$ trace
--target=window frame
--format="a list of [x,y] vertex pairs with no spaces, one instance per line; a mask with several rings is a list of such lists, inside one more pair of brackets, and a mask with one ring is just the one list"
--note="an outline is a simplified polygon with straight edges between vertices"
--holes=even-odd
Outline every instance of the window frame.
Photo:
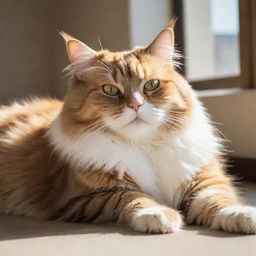
[[[194,89],[199,90],[209,89],[234,88],[241,88],[245,89],[256,88],[256,0],[239,0],[239,19],[240,31],[239,35],[240,53],[240,76],[234,76],[195,81],[190,82]],[[174,15],[178,18],[177,21],[175,31],[176,43],[178,46],[178,50],[184,55],[185,42],[184,37],[184,25],[183,4],[183,0],[173,0],[173,5]],[[186,66],[182,63],[181,73],[185,75]],[[184,62],[184,58],[182,61]]]

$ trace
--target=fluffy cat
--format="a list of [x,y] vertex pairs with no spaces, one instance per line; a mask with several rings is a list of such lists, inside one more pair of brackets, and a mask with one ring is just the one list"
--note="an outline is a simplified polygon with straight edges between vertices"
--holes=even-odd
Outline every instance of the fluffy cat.
[[130,226],[136,231],[158,233],[173,233],[181,229],[183,223],[193,223],[231,232],[256,233],[256,208],[242,205],[231,178],[225,173],[221,142],[209,120],[205,111],[191,87],[175,69],[175,59],[173,23],[172,21],[156,38],[149,46],[122,52],[112,52],[105,50],[96,52],[75,38],[62,32],[71,64],[67,69],[70,75],[70,85],[64,102],[48,99],[37,99],[0,107],[0,212],[6,214],[25,215],[46,219],[72,221],[114,222]]

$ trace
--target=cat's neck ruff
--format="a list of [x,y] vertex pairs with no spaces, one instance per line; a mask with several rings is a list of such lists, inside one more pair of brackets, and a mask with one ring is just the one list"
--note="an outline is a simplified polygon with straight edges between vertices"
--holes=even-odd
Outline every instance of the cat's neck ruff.
[[144,191],[148,193],[167,204],[174,206],[178,204],[180,200],[176,198],[175,194],[182,183],[191,179],[201,168],[209,163],[215,155],[220,153],[220,140],[216,135],[201,105],[199,104],[195,109],[191,124],[187,127],[170,135],[161,141],[150,141],[130,144],[122,142],[112,136],[104,134],[101,130],[82,135],[76,139],[72,140],[64,134],[61,128],[60,119],[56,119],[51,126],[48,134],[56,150],[60,153],[61,157],[84,170],[92,166],[95,170],[102,171],[110,171],[114,170],[118,171],[120,179],[125,172],[132,177]]

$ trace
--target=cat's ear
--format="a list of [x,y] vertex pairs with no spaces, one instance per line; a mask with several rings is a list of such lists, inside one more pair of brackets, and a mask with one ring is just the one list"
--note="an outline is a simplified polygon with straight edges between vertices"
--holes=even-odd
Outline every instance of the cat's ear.
[[154,56],[158,57],[170,63],[172,62],[174,54],[174,28],[176,21],[176,19],[172,19],[163,31],[160,32],[153,42],[149,45],[148,49],[150,54]]
[[67,54],[71,64],[73,64],[83,60],[85,58],[91,57],[95,56],[96,52],[88,46],[83,43],[70,35],[62,31],[58,33],[64,38],[66,44],[66,48]]

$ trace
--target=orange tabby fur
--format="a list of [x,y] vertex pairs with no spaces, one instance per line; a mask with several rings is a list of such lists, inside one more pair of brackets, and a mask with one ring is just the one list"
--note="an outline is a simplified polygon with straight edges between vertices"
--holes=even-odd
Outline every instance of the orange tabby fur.
[[[162,233],[177,232],[182,224],[181,210],[184,214],[186,223],[196,223],[226,230],[248,233],[255,233],[254,222],[248,227],[237,227],[222,225],[221,221],[217,219],[218,212],[228,206],[240,204],[238,194],[232,184],[232,180],[226,175],[224,165],[217,154],[188,181],[179,184],[179,190],[183,196],[182,203],[176,209],[170,205],[165,206],[142,188],[127,172],[121,177],[118,169],[104,170],[104,166],[98,170],[95,166],[86,167],[76,164],[67,157],[63,157],[53,143],[48,133],[55,119],[59,119],[64,135],[73,140],[83,132],[94,131],[100,128],[107,136],[112,136],[125,143],[131,143],[130,138],[126,138],[119,130],[114,130],[107,126],[102,124],[102,117],[119,117],[132,96],[132,92],[138,90],[137,84],[142,80],[146,81],[156,77],[161,81],[162,87],[152,94],[147,92],[142,99],[157,107],[161,107],[163,103],[172,104],[172,110],[169,114],[175,117],[173,122],[162,123],[154,136],[158,139],[164,139],[174,131],[188,127],[191,123],[194,104],[197,100],[191,88],[186,82],[176,71],[172,65],[166,65],[166,60],[150,55],[150,47],[146,48],[137,48],[128,52],[111,53],[105,50],[95,53],[99,63],[89,63],[89,69],[95,66],[95,70],[87,71],[80,62],[76,69],[76,62],[69,68],[72,75],[69,89],[63,105],[61,101],[49,99],[36,99],[1,107],[0,114],[0,213],[31,216],[46,219],[55,219],[71,221],[115,222],[132,226],[135,230]],[[123,92],[123,97],[118,100],[103,95],[98,85],[112,83]],[[66,36],[67,43],[77,40]],[[111,75],[104,73],[106,68],[112,71]],[[80,42],[76,41],[75,47],[80,47]],[[84,151],[91,149],[84,145]],[[173,27],[168,27],[170,32]],[[185,122],[179,122],[180,118]]]

